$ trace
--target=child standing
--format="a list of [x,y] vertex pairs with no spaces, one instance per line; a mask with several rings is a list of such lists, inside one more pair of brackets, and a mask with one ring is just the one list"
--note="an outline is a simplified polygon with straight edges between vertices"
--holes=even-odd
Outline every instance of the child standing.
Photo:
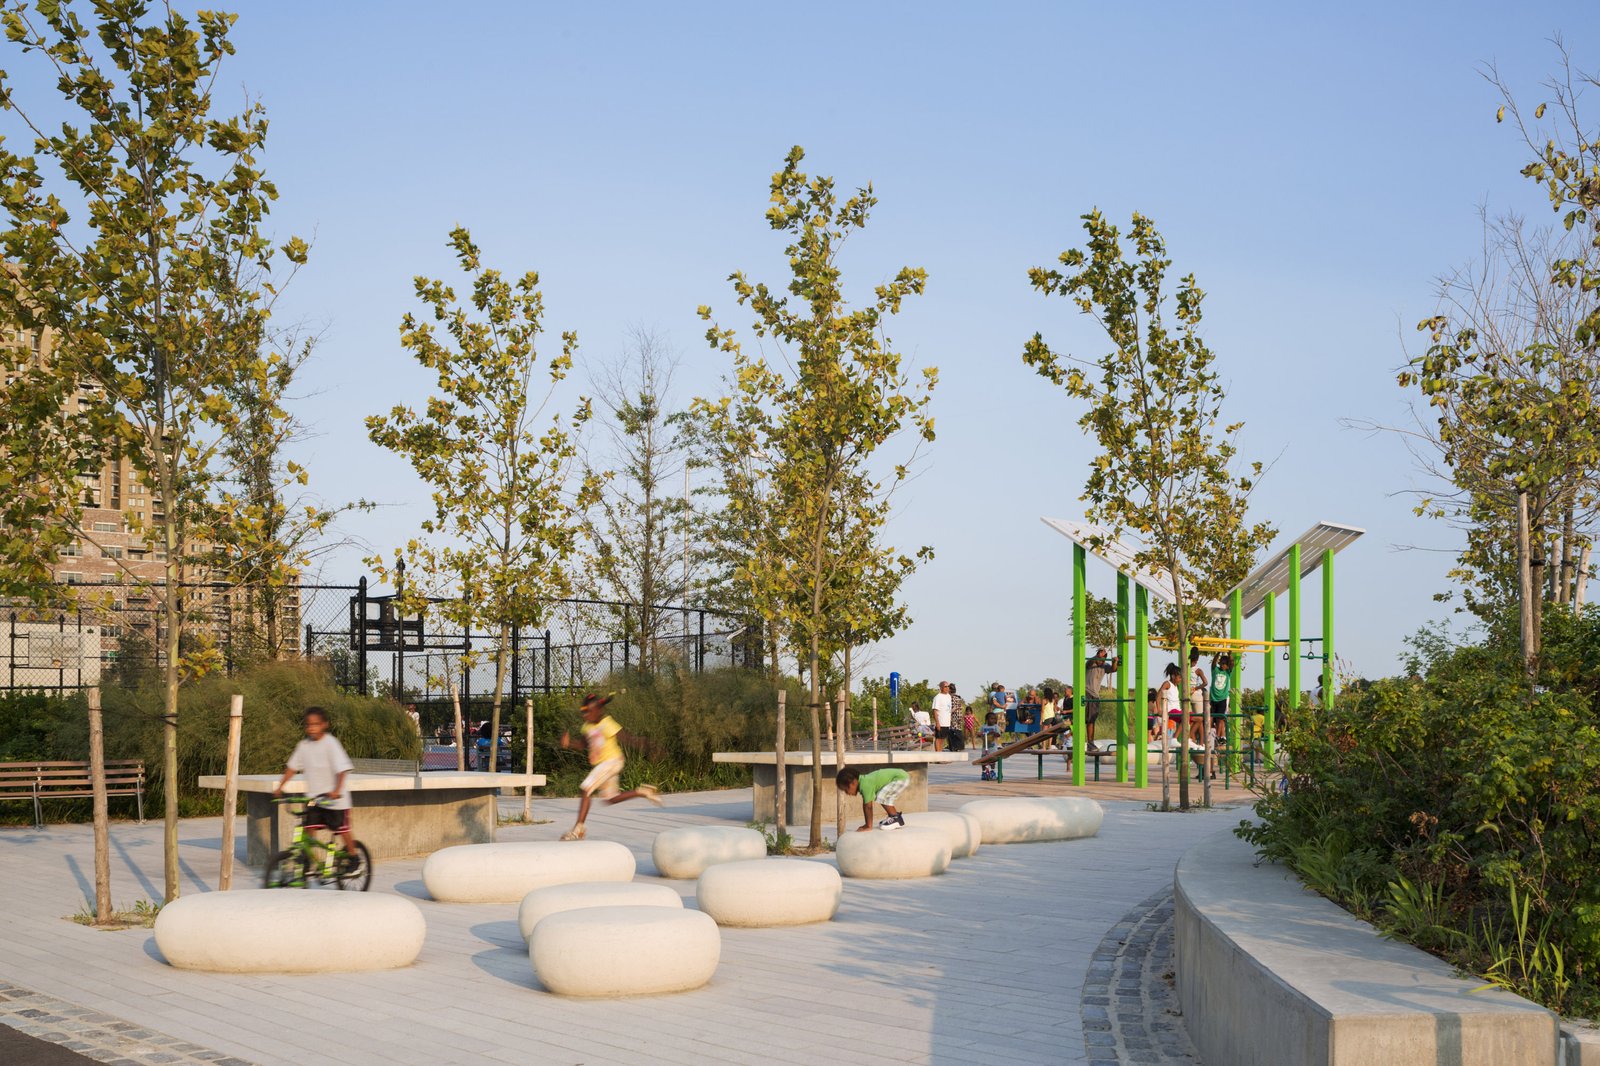
[[[659,791],[654,785],[642,784],[634,789],[619,793],[619,780],[625,762],[620,742],[623,738],[639,746],[639,739],[626,732],[604,709],[612,697],[589,694],[584,697],[581,713],[585,723],[582,729],[591,769],[580,785],[582,796],[575,826],[560,838],[564,841],[583,840],[586,834],[585,822],[596,793],[610,805],[642,797],[660,807]],[[569,733],[563,732],[560,743],[562,749],[581,746],[572,742]]]
[[857,767],[845,766],[836,774],[836,784],[839,790],[849,795],[861,795],[864,823],[857,831],[865,831],[872,828],[872,809],[874,802],[883,806],[886,817],[878,823],[877,828],[886,832],[905,827],[904,817],[893,804],[909,784],[909,776],[906,771],[894,768],[879,769],[863,775]]
[[331,734],[327,712],[319,705],[305,709],[303,721],[304,736],[292,751],[283,774],[273,789],[274,797],[281,796],[285,785],[297,772],[304,775],[305,795],[313,801],[305,809],[304,825],[323,825],[338,836],[347,854],[355,855],[349,818],[351,802],[345,788],[346,776],[353,771],[353,764],[338,739]]

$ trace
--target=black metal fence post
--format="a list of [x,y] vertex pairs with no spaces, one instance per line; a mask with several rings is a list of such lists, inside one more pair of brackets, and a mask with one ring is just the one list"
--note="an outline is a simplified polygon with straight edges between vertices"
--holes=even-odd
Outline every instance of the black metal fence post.
[[357,648],[357,669],[358,675],[357,690],[360,695],[368,696],[367,671],[367,644],[366,633],[368,588],[367,579],[364,575],[358,582],[357,607],[352,636]]

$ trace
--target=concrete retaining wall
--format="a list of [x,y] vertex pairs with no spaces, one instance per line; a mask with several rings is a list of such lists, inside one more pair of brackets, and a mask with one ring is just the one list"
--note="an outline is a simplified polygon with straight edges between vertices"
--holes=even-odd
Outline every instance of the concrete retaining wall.
[[1454,977],[1449,966],[1417,949],[1380,938],[1373,928],[1305,887],[1282,867],[1255,864],[1254,850],[1230,831],[1205,840],[1181,857],[1175,875],[1175,938],[1178,990],[1187,1028],[1203,1062],[1235,1066],[1353,1066],[1383,1062],[1445,1066],[1557,1066],[1558,1022],[1552,1013],[1524,999],[1498,990],[1471,991],[1481,983]]

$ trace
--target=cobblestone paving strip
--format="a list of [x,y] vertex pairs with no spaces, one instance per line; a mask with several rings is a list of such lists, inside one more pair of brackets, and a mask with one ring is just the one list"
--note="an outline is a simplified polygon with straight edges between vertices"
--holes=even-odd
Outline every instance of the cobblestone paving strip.
[[248,1062],[146,1029],[106,1014],[78,1006],[0,980],[0,1023],[42,1040],[57,1044],[95,1061],[116,1066],[253,1066]]
[[1093,954],[1083,989],[1081,1012],[1088,1061],[1095,1066],[1123,1066],[1127,1064],[1193,1065],[1201,1063],[1186,1033],[1171,976],[1174,971],[1173,944],[1173,897],[1169,886],[1145,899],[1110,930]]

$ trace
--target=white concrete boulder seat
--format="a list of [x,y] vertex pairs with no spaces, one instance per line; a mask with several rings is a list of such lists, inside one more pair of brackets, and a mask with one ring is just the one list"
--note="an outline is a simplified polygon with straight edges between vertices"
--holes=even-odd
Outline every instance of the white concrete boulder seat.
[[831,920],[837,911],[843,890],[839,871],[823,862],[789,858],[773,858],[716,864],[706,869],[698,878],[696,898],[699,909],[714,919],[719,926],[748,927],[791,926]]
[[519,907],[518,922],[522,937],[526,941],[539,921],[552,914],[574,909],[623,906],[652,906],[679,909],[683,907],[682,897],[669,886],[641,882],[601,881],[553,885],[533,890],[525,896]]
[[153,927],[157,946],[169,964],[179,969],[234,973],[303,973],[387,970],[411,965],[420,954],[427,930],[420,909],[406,897],[385,893],[297,891],[279,889],[203,893],[184,896],[163,906]]
[[612,841],[525,841],[463,845],[445,848],[430,855],[423,864],[422,877],[430,897],[441,902],[470,903],[520,903],[530,891],[551,885],[591,881],[631,881],[637,864],[627,847]]
[[652,847],[652,858],[661,876],[672,879],[696,879],[710,866],[721,863],[760,859],[766,855],[766,842],[762,833],[752,828],[728,826],[688,826],[663,831],[656,835]]
[[1098,802],[1082,797],[1018,797],[975,800],[962,806],[961,811],[974,817],[979,822],[982,844],[1021,843],[1072,840],[1096,835],[1104,819],[1104,810]]
[[540,981],[551,993],[580,997],[611,997],[687,991],[705,985],[713,976],[720,958],[720,932],[713,918],[699,911],[655,906],[619,906],[567,910],[546,916],[536,924],[529,939],[529,958]]
[[982,839],[980,822],[972,815],[962,812],[906,812],[904,816],[907,826],[935,828],[945,832],[950,841],[952,860],[970,857],[978,850]]
[[844,877],[871,879],[905,879],[932,876],[944,873],[951,860],[951,848],[948,835],[943,829],[909,826],[893,831],[845,832],[836,843],[836,856],[839,871]]

